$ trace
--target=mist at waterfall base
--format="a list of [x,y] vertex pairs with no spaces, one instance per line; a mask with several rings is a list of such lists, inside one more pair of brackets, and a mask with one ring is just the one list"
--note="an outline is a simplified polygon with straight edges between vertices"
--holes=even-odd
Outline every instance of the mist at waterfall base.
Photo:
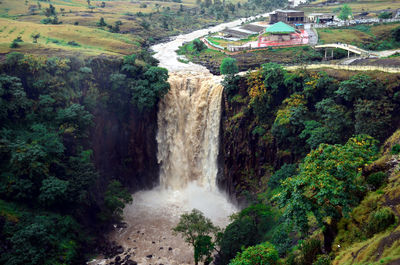
[[[228,223],[228,217],[237,210],[229,201],[225,196],[216,190],[212,191],[205,187],[200,186],[197,182],[190,182],[186,187],[178,190],[168,189],[160,187],[147,191],[142,191],[138,192],[133,195],[133,203],[127,206],[124,210],[124,221],[128,226],[115,233],[113,239],[132,255],[131,259],[143,265],[156,264],[185,265],[194,264],[193,253],[193,248],[185,242],[181,236],[172,234],[172,228],[177,224],[182,213],[189,212],[194,208],[203,212],[205,216],[211,219],[216,226],[225,227]],[[148,255],[152,255],[150,259]]]

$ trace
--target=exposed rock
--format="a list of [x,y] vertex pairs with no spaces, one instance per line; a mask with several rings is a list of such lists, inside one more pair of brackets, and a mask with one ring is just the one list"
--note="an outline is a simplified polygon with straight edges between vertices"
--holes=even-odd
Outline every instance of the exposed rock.
[[128,260],[123,264],[126,265],[137,265],[138,263],[136,261]]
[[116,251],[118,254],[122,254],[124,251],[123,247],[121,246],[119,246]]

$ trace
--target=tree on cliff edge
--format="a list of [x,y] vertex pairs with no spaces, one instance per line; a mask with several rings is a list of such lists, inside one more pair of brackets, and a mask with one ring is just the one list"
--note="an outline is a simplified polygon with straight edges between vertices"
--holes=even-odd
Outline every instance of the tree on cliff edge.
[[227,75],[230,74],[232,75],[238,73],[239,71],[236,59],[228,57],[224,58],[220,66],[220,70],[221,74]]

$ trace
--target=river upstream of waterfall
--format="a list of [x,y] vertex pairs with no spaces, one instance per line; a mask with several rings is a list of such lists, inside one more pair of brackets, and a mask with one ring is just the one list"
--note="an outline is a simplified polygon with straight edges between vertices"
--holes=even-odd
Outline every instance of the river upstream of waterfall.
[[[178,235],[172,235],[172,228],[178,223],[180,215],[195,208],[201,211],[217,225],[223,227],[227,225],[231,214],[237,211],[236,207],[228,201],[227,196],[219,191],[216,185],[216,178],[218,169],[217,162],[218,156],[222,90],[221,77],[212,75],[205,67],[191,63],[186,64],[178,61],[178,55],[174,52],[184,43],[212,32],[239,25],[247,19],[242,19],[213,27],[178,36],[171,41],[151,47],[157,53],[153,56],[160,61],[160,66],[168,69],[171,88],[169,92],[159,103],[157,140],[158,146],[158,152],[157,157],[160,164],[160,186],[148,191],[141,191],[133,194],[133,202],[125,207],[122,220],[126,223],[126,228],[117,228],[110,236],[111,240],[124,247],[124,252],[121,256],[122,260],[128,255],[131,260],[144,265],[156,264],[173,265],[194,264],[193,249]],[[116,259],[108,259],[94,260],[89,264],[108,264]]]

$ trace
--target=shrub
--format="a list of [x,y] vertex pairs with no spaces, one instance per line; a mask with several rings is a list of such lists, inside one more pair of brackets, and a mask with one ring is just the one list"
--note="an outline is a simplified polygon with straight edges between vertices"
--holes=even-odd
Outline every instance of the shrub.
[[392,147],[391,152],[391,154],[396,154],[394,155],[400,154],[400,144],[396,144]]
[[377,210],[371,213],[368,220],[366,228],[367,232],[366,230],[368,236],[372,236],[374,234],[381,232],[385,230],[392,225],[396,223],[396,217],[392,210],[391,209],[387,207],[383,207],[383,208]]
[[14,40],[13,40],[10,45],[10,48],[18,48],[21,46],[17,43],[19,42],[17,42]]
[[77,47],[82,46],[80,44],[74,41],[69,41],[67,44],[71,46]]
[[378,18],[383,19],[387,19],[392,18],[392,14],[393,16],[392,12],[385,12],[387,11],[380,13],[378,17]]
[[51,24],[52,20],[51,18],[45,18],[40,21],[42,24]]
[[235,258],[229,265],[255,265],[253,264],[272,265],[277,264],[279,258],[278,253],[273,245],[268,242],[266,242],[255,246],[249,247],[242,252],[238,254]]
[[316,261],[312,264],[315,265],[330,265],[331,263],[331,259],[329,255],[321,255],[319,256],[318,256]]
[[321,241],[317,239],[309,239],[311,240],[304,241],[301,245],[301,264],[305,264],[303,265],[309,264],[311,265],[318,255],[321,254]]
[[384,172],[377,172],[372,174],[367,177],[366,182],[370,185],[376,190],[377,189],[382,185],[385,180],[387,176]]

